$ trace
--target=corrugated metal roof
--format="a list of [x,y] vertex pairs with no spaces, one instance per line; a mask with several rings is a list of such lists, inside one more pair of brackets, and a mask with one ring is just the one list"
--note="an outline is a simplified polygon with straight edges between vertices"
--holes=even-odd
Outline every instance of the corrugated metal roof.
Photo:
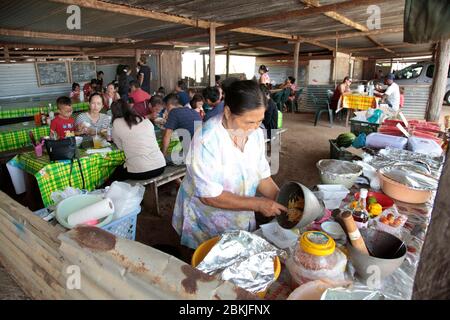
[[[0,5],[0,28],[69,34],[150,40],[196,30],[189,26],[145,18],[93,9],[81,8],[81,30],[67,30],[66,21],[68,15],[66,11],[67,5],[44,0],[1,0]],[[338,33],[357,32],[357,30],[323,14],[310,15],[292,19],[284,19],[280,11],[288,11],[306,8],[299,0],[246,0],[211,1],[207,0],[157,0],[153,1],[137,0],[128,1],[116,0],[107,0],[106,2],[161,12],[184,17],[226,23],[235,22],[241,19],[254,18],[256,22],[259,17],[273,14],[273,21],[252,26],[262,30],[311,37]],[[381,29],[402,26],[404,6],[404,0],[380,1]],[[86,47],[106,46],[108,43],[99,43],[78,41],[24,38],[0,36],[0,42],[15,42],[85,46]],[[217,43],[231,43],[275,40],[271,37],[228,31],[217,33]],[[336,11],[353,21],[365,26],[371,13],[367,11],[368,6],[357,6],[353,8]],[[375,47],[376,46],[364,36],[354,38],[342,39],[338,43],[341,48]],[[373,36],[384,45],[396,45],[402,43],[402,33]],[[176,40],[186,42],[208,42],[208,35],[205,29],[205,35]],[[323,50],[323,48],[309,44],[303,43],[300,50],[303,53]],[[421,52],[427,48],[418,46],[411,46],[397,52]],[[337,3],[345,0],[320,1],[321,5]],[[251,49],[256,54],[266,54],[269,52],[259,49]],[[334,40],[321,41],[321,43],[334,47]],[[293,45],[288,45],[287,50],[293,52]],[[376,49],[370,53],[376,54],[380,50]],[[386,55],[386,51],[381,51],[382,55]]]

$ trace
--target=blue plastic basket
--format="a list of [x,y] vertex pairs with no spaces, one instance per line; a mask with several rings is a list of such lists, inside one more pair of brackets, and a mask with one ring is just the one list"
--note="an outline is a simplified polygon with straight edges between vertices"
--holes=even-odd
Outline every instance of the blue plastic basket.
[[136,234],[137,216],[141,211],[141,207],[135,212],[115,220],[108,224],[102,227],[102,229],[111,233],[119,237],[134,241]]

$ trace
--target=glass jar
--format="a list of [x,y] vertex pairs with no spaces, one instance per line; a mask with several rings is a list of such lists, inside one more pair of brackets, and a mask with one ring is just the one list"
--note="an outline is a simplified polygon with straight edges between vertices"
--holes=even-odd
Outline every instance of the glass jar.
[[321,279],[326,279],[338,281],[344,280],[344,274],[347,261],[346,257],[336,246],[335,241],[326,233],[318,231],[308,231],[302,235],[293,253],[289,258],[287,262],[288,269],[291,275],[293,288],[310,281]]

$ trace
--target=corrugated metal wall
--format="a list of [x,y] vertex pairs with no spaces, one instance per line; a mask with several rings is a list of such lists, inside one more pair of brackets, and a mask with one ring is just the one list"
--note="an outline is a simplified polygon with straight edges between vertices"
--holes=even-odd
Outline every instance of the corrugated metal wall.
[[[268,64],[266,65],[269,69],[269,74],[271,81],[275,81],[276,84],[284,83],[284,82],[288,76],[294,76],[294,68],[289,66],[270,65]],[[298,71],[298,78],[295,83],[299,86],[303,86],[306,84],[307,74],[307,65],[300,65]],[[255,75],[258,80],[259,78],[258,70],[260,66],[257,61],[255,68]]]
[[14,64],[0,64],[0,99],[18,99],[26,101],[38,101],[41,99],[52,98],[64,94],[68,95],[71,90],[71,84],[67,83],[67,84],[51,86],[46,86],[38,87],[37,78],[34,63],[16,63]]
[[404,108],[402,110],[406,117],[412,119],[425,119],[428,100],[429,95],[431,86],[429,85],[400,85],[405,88],[404,96],[405,98]]

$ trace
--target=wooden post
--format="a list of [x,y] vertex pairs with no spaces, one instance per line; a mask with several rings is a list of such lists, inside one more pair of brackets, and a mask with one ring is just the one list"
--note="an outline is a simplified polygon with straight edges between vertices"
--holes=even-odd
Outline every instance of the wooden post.
[[211,25],[209,35],[210,35],[209,42],[210,49],[209,52],[210,61],[209,62],[209,85],[211,86],[215,86],[215,54],[216,34],[216,29],[214,25]]
[[440,116],[443,102],[444,96],[446,92],[447,80],[449,66],[450,60],[450,39],[438,42],[436,53],[435,67],[434,71],[433,80],[431,88],[428,102],[428,106],[426,118],[429,121],[439,121]]
[[135,49],[135,59],[136,63],[139,62],[141,53],[140,49]]
[[226,57],[226,77],[227,79],[229,75],[229,71],[230,57],[230,43],[228,43]]
[[[450,255],[448,255],[448,243],[442,239],[448,236],[450,225],[450,203],[448,195],[450,191],[450,162],[448,158],[449,154],[447,151],[447,160],[444,166],[440,180],[433,210],[431,215],[432,219],[428,229],[422,250],[414,282],[412,299],[416,300],[443,299],[450,299],[450,293],[449,288],[450,284],[450,278],[449,274],[450,266]],[[441,105],[443,100],[439,100]]]
[[202,54],[203,60],[203,80],[202,82],[206,83],[207,79],[207,73],[206,60],[205,53]]
[[294,52],[294,57],[293,55],[294,63],[294,74],[293,76],[296,80],[297,85],[299,83],[298,76],[299,59],[300,45],[300,41],[298,41],[295,43]]
[[4,48],[4,53],[5,61],[6,63],[10,63],[9,49],[6,45]]

